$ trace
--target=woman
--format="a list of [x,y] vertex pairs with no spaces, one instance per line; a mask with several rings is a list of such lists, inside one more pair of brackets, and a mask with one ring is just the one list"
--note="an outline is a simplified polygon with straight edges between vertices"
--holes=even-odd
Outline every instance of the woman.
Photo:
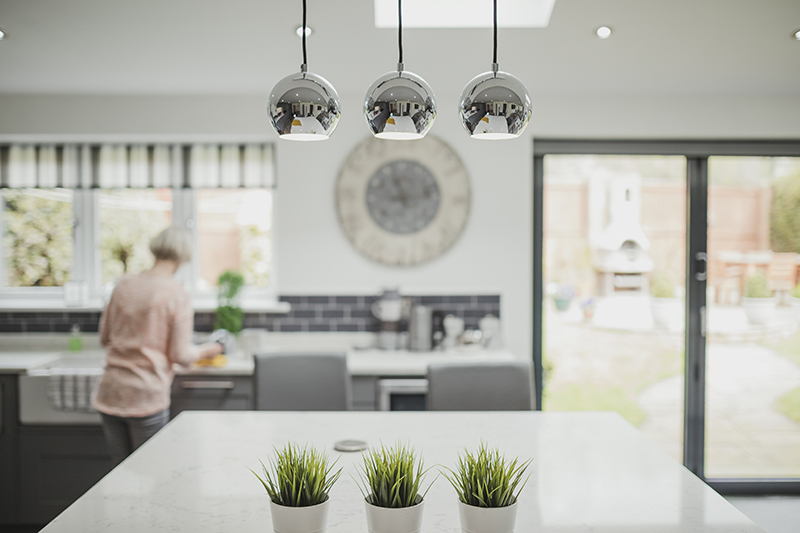
[[171,386],[174,376],[173,363],[187,366],[200,359],[222,353],[222,346],[216,342],[192,347],[193,312],[189,295],[173,276],[181,264],[191,259],[191,247],[188,231],[174,226],[164,230],[150,242],[150,249],[156,260],[151,270],[135,275],[125,275],[119,280],[101,317],[100,326],[101,343],[106,349],[106,367],[93,400],[93,406],[101,413],[103,430],[112,457],[116,463],[120,462],[168,422]]

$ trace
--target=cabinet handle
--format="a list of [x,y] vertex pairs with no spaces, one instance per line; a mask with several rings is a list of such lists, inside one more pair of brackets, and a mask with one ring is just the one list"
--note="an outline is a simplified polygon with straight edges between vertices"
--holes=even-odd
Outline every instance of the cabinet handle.
[[229,390],[234,388],[235,384],[231,381],[185,381],[180,383],[183,389],[225,389]]

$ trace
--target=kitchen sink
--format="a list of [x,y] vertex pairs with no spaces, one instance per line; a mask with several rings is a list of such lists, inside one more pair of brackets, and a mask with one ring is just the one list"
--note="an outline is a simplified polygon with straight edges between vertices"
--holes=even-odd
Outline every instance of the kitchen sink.
[[100,425],[100,415],[95,412],[60,410],[53,407],[49,401],[48,388],[52,376],[57,376],[61,374],[84,373],[101,374],[103,369],[104,351],[95,351],[72,355],[64,355],[56,359],[31,369],[25,374],[19,376],[19,411],[20,423],[24,425]]

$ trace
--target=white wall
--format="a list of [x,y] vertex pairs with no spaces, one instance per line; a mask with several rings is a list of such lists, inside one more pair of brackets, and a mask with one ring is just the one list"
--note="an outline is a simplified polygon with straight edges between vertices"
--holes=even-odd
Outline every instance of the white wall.
[[[449,143],[467,166],[472,185],[473,207],[465,232],[452,249],[439,259],[419,267],[400,269],[374,264],[355,251],[338,227],[334,202],[334,187],[339,167],[355,145],[367,136],[367,128],[360,114],[361,95],[343,95],[344,117],[332,139],[322,143],[277,143],[279,189],[276,210],[276,251],[279,263],[279,290],[283,293],[373,294],[386,285],[397,285],[409,293],[501,293],[502,313],[508,346],[517,353],[530,354],[532,253],[531,220],[532,136],[576,138],[745,138],[800,138],[800,100],[793,96],[639,95],[534,95],[535,113],[526,138],[498,143],[474,142],[463,133],[455,117],[455,97],[439,96],[440,114],[431,132]],[[264,114],[265,96],[256,95],[185,96],[0,95],[0,137],[26,135],[149,135],[272,136]]]
[[[383,285],[398,285],[406,293],[498,293],[502,295],[502,315],[509,348],[521,354],[530,352],[532,239],[531,221],[532,143],[530,137],[503,143],[486,143],[470,139],[462,130],[454,115],[445,108],[437,119],[431,132],[449,143],[461,158],[468,171],[472,187],[472,203],[470,216],[461,238],[441,257],[427,264],[409,268],[387,267],[366,259],[355,250],[338,226],[334,201],[334,187],[338,170],[352,148],[370,135],[362,116],[347,116],[329,141],[312,145],[280,142],[278,157],[279,193],[277,223],[280,288],[287,293],[377,293]],[[360,114],[361,98],[343,98],[343,110]]]

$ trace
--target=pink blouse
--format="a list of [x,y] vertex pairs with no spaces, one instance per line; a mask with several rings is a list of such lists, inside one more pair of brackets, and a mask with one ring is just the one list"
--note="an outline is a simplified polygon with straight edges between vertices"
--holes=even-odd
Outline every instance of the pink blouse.
[[191,344],[194,315],[189,295],[178,282],[170,277],[143,274],[125,275],[117,284],[100,320],[101,343],[106,349],[106,367],[92,403],[99,412],[122,417],[145,417],[169,408],[171,385],[174,377],[173,362],[186,366],[201,358],[201,352]]

